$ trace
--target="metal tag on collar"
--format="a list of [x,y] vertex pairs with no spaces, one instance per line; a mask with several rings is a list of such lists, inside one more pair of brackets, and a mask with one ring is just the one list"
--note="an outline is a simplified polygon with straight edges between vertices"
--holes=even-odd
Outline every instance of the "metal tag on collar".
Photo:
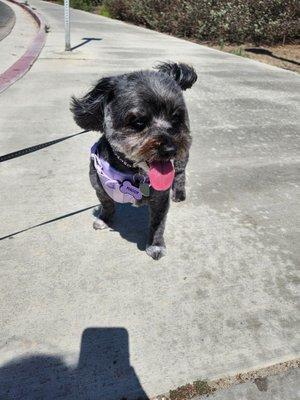
[[150,193],[150,189],[149,184],[148,184],[145,182],[141,182],[139,186],[139,189],[143,196],[145,197],[149,197]]
[[145,181],[147,181],[147,177],[141,174],[137,173],[138,174],[135,174],[133,178],[135,184],[136,182],[138,186],[140,191],[144,197],[149,197],[150,193],[150,189],[149,184]]

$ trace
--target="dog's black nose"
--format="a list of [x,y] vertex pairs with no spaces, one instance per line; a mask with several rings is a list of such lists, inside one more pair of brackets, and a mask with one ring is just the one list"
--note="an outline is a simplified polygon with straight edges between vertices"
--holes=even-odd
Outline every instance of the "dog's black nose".
[[171,144],[164,144],[159,147],[159,155],[163,157],[166,157],[171,158],[175,156],[177,149],[175,145]]

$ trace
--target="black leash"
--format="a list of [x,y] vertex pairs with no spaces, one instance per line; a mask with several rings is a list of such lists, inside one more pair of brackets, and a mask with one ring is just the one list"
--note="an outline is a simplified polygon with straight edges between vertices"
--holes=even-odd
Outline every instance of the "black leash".
[[[73,137],[80,135],[84,133],[91,132],[89,131],[83,131],[78,133],[63,137],[52,141],[46,142],[41,144],[26,148],[1,156],[0,157],[0,162],[8,161],[8,160],[23,156],[30,153],[37,151],[44,148],[55,144]],[[12,238],[16,235],[38,227],[43,226],[48,224],[77,214],[88,210],[96,206],[89,206],[89,207],[66,214],[38,224],[7,235],[0,238],[0,242],[5,239]]]
[[0,156],[0,163],[6,161],[19,157],[23,156],[28,154],[42,149],[46,147],[50,146],[68,139],[82,134],[86,133],[91,131],[83,131],[78,133],[67,136],[54,140],[37,145],[19,150],[5,155]]
[[63,215],[41,223],[35,225],[7,235],[2,237],[0,237],[0,241],[4,240],[5,239],[12,238],[17,235],[19,234],[35,228],[49,224],[60,220],[86,211],[90,209],[94,208],[98,205],[94,205]]

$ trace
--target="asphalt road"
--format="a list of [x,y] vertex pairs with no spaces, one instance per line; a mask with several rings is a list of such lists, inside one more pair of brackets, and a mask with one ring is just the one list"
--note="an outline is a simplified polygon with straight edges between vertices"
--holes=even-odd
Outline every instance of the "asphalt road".
[[0,41],[4,39],[11,31],[15,23],[15,18],[16,20],[15,14],[11,7],[4,3],[0,1]]
[[1,164],[0,176],[1,198],[1,237],[12,236],[1,241],[0,300],[0,399],[10,392],[23,399],[95,399],[101,394],[105,400],[117,399],[122,395],[131,399],[141,392],[151,397],[192,381],[237,373],[293,359],[299,355],[297,284],[299,277],[299,97],[300,79],[296,74],[124,23],[77,11],[71,13],[71,40],[75,50],[67,55],[64,50],[63,10],[61,6],[35,0],[31,3],[45,16],[51,28],[44,51],[28,74],[0,95],[0,146],[2,154],[48,142],[80,131],[73,121],[69,109],[70,96],[83,94],[99,77],[152,66],[158,60],[183,61],[195,65],[199,78],[195,86],[185,94],[190,114],[193,137],[193,145],[188,171],[188,196],[186,202],[171,205],[166,228],[167,256],[158,262],[151,260],[143,250],[146,238],[147,212],[142,208],[119,207],[113,231],[95,232],[92,228],[92,208],[98,201],[88,181],[89,148],[97,139],[97,133],[86,133]]
[[10,1],[5,1],[5,5],[10,8],[15,16],[16,21],[10,33],[6,36],[4,40],[0,41],[0,55],[1,59],[0,64],[0,74],[1,74],[8,70],[25,52],[30,45],[37,32],[37,24],[31,15],[21,7],[13,3],[8,2]]

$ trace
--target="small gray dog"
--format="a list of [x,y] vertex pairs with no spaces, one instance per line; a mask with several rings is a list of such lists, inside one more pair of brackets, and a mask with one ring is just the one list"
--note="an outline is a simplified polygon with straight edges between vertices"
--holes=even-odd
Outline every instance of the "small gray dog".
[[185,200],[185,169],[188,161],[191,138],[189,130],[189,118],[182,91],[191,87],[197,81],[197,76],[193,68],[183,63],[161,63],[152,71],[141,71],[100,79],[94,88],[81,99],[73,97],[71,109],[77,124],[83,129],[103,132],[103,137],[91,148],[90,179],[102,206],[101,214],[94,224],[95,229],[105,229],[113,216],[115,209],[115,201],[137,205],[148,204],[150,208],[150,229],[146,253],[156,261],[165,255],[166,249],[163,236],[169,204],[170,190],[172,186],[172,201],[179,202]]

